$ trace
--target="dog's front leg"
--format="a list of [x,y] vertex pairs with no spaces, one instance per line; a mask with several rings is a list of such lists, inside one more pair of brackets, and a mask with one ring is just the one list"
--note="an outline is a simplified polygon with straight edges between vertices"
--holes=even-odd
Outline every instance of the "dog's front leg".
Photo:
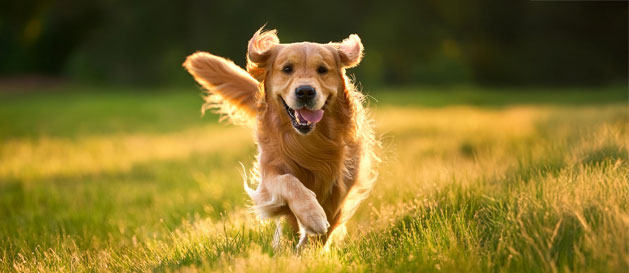
[[305,243],[307,235],[312,234],[320,235],[325,234],[330,226],[327,220],[326,214],[321,206],[317,201],[315,193],[307,188],[295,177],[289,174],[285,174],[264,178],[261,184],[271,195],[279,197],[286,202],[290,209],[296,217],[299,224],[301,235],[299,247]]

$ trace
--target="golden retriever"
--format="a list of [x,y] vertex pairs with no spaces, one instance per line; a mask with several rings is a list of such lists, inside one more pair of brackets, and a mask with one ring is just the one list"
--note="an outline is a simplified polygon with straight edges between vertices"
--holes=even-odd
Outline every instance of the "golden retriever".
[[[327,247],[332,238],[341,238],[345,233],[345,222],[353,215],[359,204],[369,193],[376,178],[375,163],[379,161],[373,150],[378,143],[374,136],[372,123],[363,107],[363,96],[353,85],[346,75],[345,69],[357,66],[363,58],[363,47],[360,37],[354,34],[339,43],[332,42],[325,44],[306,42],[281,44],[275,30],[265,31],[260,28],[248,42],[247,72],[229,60],[204,52],[197,52],[188,57],[183,65],[208,92],[205,108],[218,108],[219,112],[237,121],[253,121],[258,147],[257,163],[254,168],[258,185],[255,190],[248,187],[245,180],[245,190],[254,202],[254,209],[260,218],[283,217],[295,233],[299,231],[300,237],[297,248],[302,247],[311,235]],[[279,220],[273,244],[279,243],[282,226]]]

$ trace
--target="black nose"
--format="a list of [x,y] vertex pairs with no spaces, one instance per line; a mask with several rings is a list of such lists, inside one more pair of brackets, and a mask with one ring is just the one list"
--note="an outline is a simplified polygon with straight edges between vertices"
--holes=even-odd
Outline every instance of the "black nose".
[[297,99],[303,101],[307,101],[311,100],[315,97],[316,93],[315,89],[312,87],[308,85],[303,85],[296,88],[295,92]]

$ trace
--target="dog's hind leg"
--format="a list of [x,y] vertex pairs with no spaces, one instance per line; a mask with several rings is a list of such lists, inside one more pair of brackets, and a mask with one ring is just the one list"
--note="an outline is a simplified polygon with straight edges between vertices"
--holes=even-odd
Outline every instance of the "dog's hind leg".
[[293,241],[298,238],[299,230],[299,225],[296,218],[288,208],[286,207],[287,212],[282,212],[286,215],[276,219],[276,227],[273,238],[272,245],[275,250],[279,250],[282,245],[282,238],[288,231],[288,240]]
[[283,226],[280,218],[279,217],[276,221],[276,227],[275,232],[273,238],[272,245],[273,249],[277,251],[281,245],[281,240],[283,228]]
[[299,241],[296,247],[297,252],[301,251],[305,246],[308,242],[308,232],[305,232],[307,231],[303,229],[301,230],[300,231],[300,236]]

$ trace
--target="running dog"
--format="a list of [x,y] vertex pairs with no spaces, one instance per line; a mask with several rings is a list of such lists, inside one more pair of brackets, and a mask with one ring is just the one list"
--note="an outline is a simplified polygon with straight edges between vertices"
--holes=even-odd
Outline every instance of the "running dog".
[[[328,247],[333,238],[340,239],[345,233],[345,223],[353,215],[360,203],[370,192],[376,179],[375,165],[379,160],[374,151],[379,144],[374,135],[371,119],[363,105],[364,96],[354,86],[346,74],[346,69],[357,66],[363,58],[363,45],[358,35],[352,34],[341,42],[331,42],[326,44],[303,42],[285,44],[280,42],[276,30],[264,31],[260,28],[249,41],[246,71],[227,59],[204,52],[197,52],[188,57],[183,65],[199,84],[208,91],[204,108],[217,108],[218,112],[236,121],[250,121],[254,128],[258,147],[257,161],[254,166],[257,189],[250,189],[245,178],[245,190],[254,203],[253,207],[260,218],[284,218],[293,231],[300,234],[298,249],[307,244],[309,235]],[[274,243],[278,243],[283,228],[279,219]]]

